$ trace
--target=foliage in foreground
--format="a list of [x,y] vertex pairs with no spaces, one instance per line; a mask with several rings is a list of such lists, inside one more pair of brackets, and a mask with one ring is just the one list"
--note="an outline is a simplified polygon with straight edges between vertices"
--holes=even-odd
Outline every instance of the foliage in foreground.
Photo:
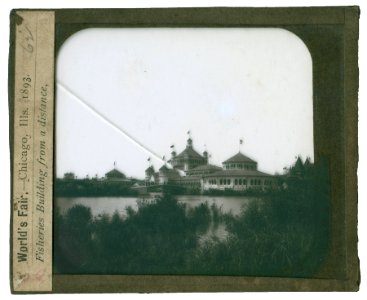
[[56,212],[55,223],[55,246],[54,259],[57,271],[64,273],[105,273],[114,274],[118,273],[133,274],[177,274],[186,268],[187,259],[198,245],[198,235],[205,232],[215,215],[212,217],[210,209],[206,203],[191,209],[182,204],[177,203],[175,199],[169,196],[161,197],[157,198],[153,203],[141,201],[137,212],[130,208],[127,209],[127,217],[123,218],[116,213],[111,217],[106,215],[93,219],[89,208],[79,205],[72,207],[64,217]]
[[[305,168],[301,176],[289,176],[285,181],[288,187],[266,193],[261,200],[252,202],[237,216],[225,214],[216,206],[210,206],[206,203],[194,208],[189,208],[179,203],[171,196],[165,195],[152,202],[140,202],[138,212],[128,208],[126,217],[122,218],[116,213],[112,216],[92,217],[90,209],[82,206],[74,206],[63,216],[55,212],[55,247],[54,258],[55,272],[61,273],[132,274],[197,274],[220,275],[244,275],[306,277],[312,276],[318,270],[328,251],[328,178],[325,166],[321,165]],[[228,236],[224,241],[214,237],[201,243],[200,237],[204,235],[210,227],[221,223],[225,225]]]

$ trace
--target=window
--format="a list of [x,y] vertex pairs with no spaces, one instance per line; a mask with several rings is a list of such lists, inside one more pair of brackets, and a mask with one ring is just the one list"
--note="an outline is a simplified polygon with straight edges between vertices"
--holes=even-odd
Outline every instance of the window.
[[236,178],[234,184],[237,185],[238,185],[238,180]]

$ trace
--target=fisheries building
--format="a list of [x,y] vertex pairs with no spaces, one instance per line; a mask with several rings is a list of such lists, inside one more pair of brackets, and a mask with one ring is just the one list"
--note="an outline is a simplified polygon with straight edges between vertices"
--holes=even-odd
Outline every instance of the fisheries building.
[[169,165],[165,163],[157,172],[151,164],[145,171],[145,182],[146,186],[155,185],[169,185],[181,187],[190,190],[194,190],[203,192],[213,190],[226,190],[243,191],[249,189],[257,189],[264,190],[270,188],[275,185],[275,180],[272,175],[259,171],[257,167],[257,162],[240,152],[240,151],[223,162],[221,167],[209,163],[208,154],[207,150],[201,154],[194,149],[193,145],[193,141],[190,136],[187,141],[186,148],[181,152],[178,155],[174,149],[171,153],[171,157],[168,161]]

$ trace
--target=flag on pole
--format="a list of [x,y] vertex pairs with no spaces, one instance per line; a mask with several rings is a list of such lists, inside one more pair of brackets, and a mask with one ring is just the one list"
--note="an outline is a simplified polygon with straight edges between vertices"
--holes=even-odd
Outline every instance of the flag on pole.
[[163,161],[167,161],[166,160],[165,156],[162,157]]
[[174,147],[173,143],[170,147],[170,148],[174,148]]
[[115,160],[113,164],[115,168],[116,165],[116,161]]
[[239,141],[241,146],[243,143],[243,139],[239,139],[241,140]]
[[147,160],[149,163],[151,160],[151,158],[149,156]]

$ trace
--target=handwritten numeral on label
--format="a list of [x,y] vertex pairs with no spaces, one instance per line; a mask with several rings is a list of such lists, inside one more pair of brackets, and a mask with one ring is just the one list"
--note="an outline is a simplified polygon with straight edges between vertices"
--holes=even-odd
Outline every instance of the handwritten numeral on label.
[[25,25],[24,27],[23,25],[23,30],[21,29],[18,30],[18,33],[22,35],[21,41],[19,43],[20,46],[27,52],[31,54],[32,52],[33,54],[34,46],[34,40],[33,35],[30,29]]

